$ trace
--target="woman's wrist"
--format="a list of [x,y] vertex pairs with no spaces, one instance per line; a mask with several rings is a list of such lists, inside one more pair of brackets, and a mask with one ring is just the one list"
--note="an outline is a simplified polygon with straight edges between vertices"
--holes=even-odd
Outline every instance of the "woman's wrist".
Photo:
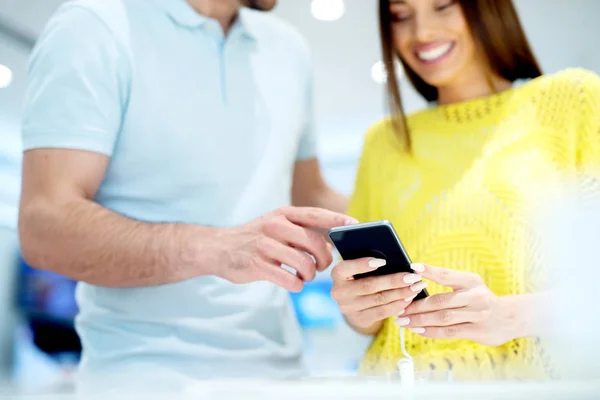
[[346,316],[344,316],[347,323],[353,330],[360,334],[367,336],[372,336],[377,334],[381,329],[383,325],[384,321],[378,321],[368,327],[359,326]]
[[546,314],[544,306],[546,304],[546,294],[541,293],[539,294],[527,294],[507,296],[503,297],[505,319],[507,322],[508,336],[512,339],[527,337],[535,337],[543,335],[544,331],[545,319],[543,316]]

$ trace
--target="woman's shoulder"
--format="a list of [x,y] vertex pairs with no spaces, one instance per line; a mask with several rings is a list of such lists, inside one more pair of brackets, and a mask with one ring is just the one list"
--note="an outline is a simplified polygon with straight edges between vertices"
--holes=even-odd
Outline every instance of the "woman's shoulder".
[[[363,153],[377,152],[383,158],[387,155],[395,155],[406,153],[406,136],[404,133],[405,126],[402,117],[395,118],[391,116],[388,116],[371,125],[364,138]],[[425,129],[431,128],[432,122],[436,129],[443,129],[443,122],[437,116],[437,109],[435,108],[426,108],[409,114],[405,116],[406,128],[408,128],[408,135],[412,135]]]
[[581,68],[570,68],[555,73],[547,74],[533,80],[522,86],[522,93],[528,92],[538,95],[543,95],[544,100],[555,103],[561,103],[567,101],[571,101],[575,98],[583,98],[589,96],[600,96],[600,76],[592,71]]
[[[389,116],[374,123],[368,130],[366,135],[365,142],[374,143],[383,143],[387,145],[392,143],[397,144],[401,144],[399,141],[402,136],[398,133],[403,129],[402,127],[403,123],[401,119],[395,120],[393,117]],[[437,107],[427,107],[411,113],[405,116],[408,127],[411,131],[417,127],[422,120],[429,121],[433,117],[437,110]]]
[[406,152],[406,147],[403,141],[403,124],[401,120],[397,120],[390,116],[376,122],[369,127],[363,139],[362,152],[361,158],[363,163],[371,164],[381,166],[387,163],[390,159],[397,160],[398,156]]
[[369,149],[387,145],[398,140],[397,130],[395,122],[392,117],[387,117],[378,121],[369,127],[365,135],[364,142],[364,149]]
[[593,71],[582,68],[568,68],[555,73],[543,75],[540,80],[546,83],[560,83],[572,86],[579,86],[589,84],[597,84],[600,80],[600,76]]

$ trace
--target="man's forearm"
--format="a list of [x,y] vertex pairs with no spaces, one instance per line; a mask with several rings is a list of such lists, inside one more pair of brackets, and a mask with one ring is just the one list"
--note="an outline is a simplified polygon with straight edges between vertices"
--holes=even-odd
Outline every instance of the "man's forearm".
[[52,271],[76,280],[101,286],[116,287],[128,287],[151,286],[176,282],[212,273],[211,269],[217,264],[215,253],[209,250],[218,233],[218,229],[182,224],[157,224],[134,221],[113,212],[91,201],[81,199],[50,205],[46,203],[29,206],[21,211],[19,225],[21,246],[25,260],[33,267]]
[[299,206],[317,207],[327,209],[335,212],[344,213],[347,211],[348,205],[348,197],[339,193],[325,185],[322,189],[314,191],[310,193],[299,193],[294,196],[294,205]]
[[348,197],[330,188],[327,188],[327,190],[323,191],[321,195],[317,198],[316,202],[319,203],[317,206],[323,208],[333,211],[342,213],[346,213],[348,208]]

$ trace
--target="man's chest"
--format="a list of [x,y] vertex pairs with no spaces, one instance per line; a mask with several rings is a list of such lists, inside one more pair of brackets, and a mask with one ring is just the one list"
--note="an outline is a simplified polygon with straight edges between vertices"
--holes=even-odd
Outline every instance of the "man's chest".
[[[277,62],[268,50],[259,51],[253,46],[235,41],[223,47],[214,46],[211,42],[192,39],[172,48],[148,51],[148,46],[139,46],[140,51],[134,55],[136,60],[130,90],[130,96],[118,149],[119,153],[136,154],[144,164],[151,162],[160,164],[179,165],[181,169],[194,168],[200,175],[218,180],[240,175],[240,168],[250,172],[268,157],[275,164],[289,164],[293,162],[306,119],[308,91],[305,78],[296,66],[284,60]],[[145,152],[135,151],[142,144]]]

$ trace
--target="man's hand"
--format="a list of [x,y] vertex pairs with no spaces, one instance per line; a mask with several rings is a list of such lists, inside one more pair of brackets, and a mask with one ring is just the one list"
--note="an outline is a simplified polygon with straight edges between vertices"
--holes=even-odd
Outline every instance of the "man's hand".
[[[284,207],[240,227],[222,230],[216,242],[221,254],[218,267],[214,274],[234,283],[248,283],[256,281],[269,281],[292,292],[297,292],[303,289],[304,282],[314,279],[317,271],[324,271],[332,262],[331,247],[323,236],[311,229],[325,229],[357,223],[357,221],[345,215],[317,208]],[[283,264],[296,270],[297,276],[284,269]]]
[[468,339],[486,345],[497,346],[521,336],[518,332],[519,319],[518,315],[519,309],[517,296],[498,297],[485,284],[480,276],[476,274],[420,264],[413,264],[413,269],[425,278],[454,290],[453,292],[434,295],[424,299],[413,302],[395,322],[399,326],[411,328],[413,332],[425,337],[452,339]]

